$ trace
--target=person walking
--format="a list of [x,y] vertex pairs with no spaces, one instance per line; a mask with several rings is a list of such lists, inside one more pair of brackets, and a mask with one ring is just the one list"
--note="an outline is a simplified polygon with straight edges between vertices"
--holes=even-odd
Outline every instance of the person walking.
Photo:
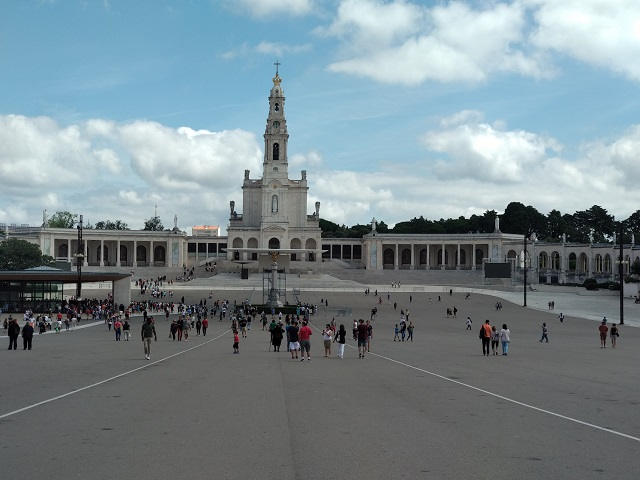
[[484,356],[489,356],[490,352],[490,346],[491,334],[492,330],[491,328],[490,321],[486,320],[484,324],[482,325],[479,333],[479,337],[482,342],[482,348]]
[[154,338],[157,342],[157,336],[155,328],[152,317],[147,317],[147,320],[143,324],[141,330],[141,335],[144,347],[145,357],[148,360],[150,360],[151,354],[151,339]]
[[11,349],[16,350],[17,348],[17,340],[20,333],[20,328],[18,323],[16,319],[10,318],[8,327],[9,347],[8,349],[11,350]]
[[209,324],[208,317],[207,319],[206,315],[202,321],[202,335],[205,336],[206,336],[207,329]]
[[298,322],[294,320],[291,325],[287,327],[287,333],[289,344],[289,350],[291,354],[291,359],[298,359],[298,352],[300,351],[299,334]]
[[399,333],[400,332],[397,322],[395,325],[394,331],[394,335],[393,342],[398,341],[400,340]]
[[510,340],[510,331],[507,326],[507,324],[503,324],[500,333],[500,338],[502,345],[502,355],[506,356],[508,353],[509,346]]
[[196,335],[199,336],[201,332],[202,324],[201,320],[198,316],[198,318],[195,325],[196,329]]
[[346,340],[346,335],[347,333],[343,323],[341,324],[335,336],[334,341],[338,341],[338,351],[337,356],[342,359],[344,356],[344,351]]
[[367,347],[367,328],[365,324],[363,319],[359,319],[357,330],[357,338],[358,344],[359,358],[364,358]]
[[610,329],[610,333],[611,343],[612,348],[615,348],[617,343],[617,339],[619,336],[619,330],[616,324],[614,323],[613,323]]
[[129,341],[130,335],[130,325],[127,319],[125,319],[125,320],[122,327],[124,335],[125,341]]
[[330,324],[326,324],[325,328],[322,332],[323,341],[324,345],[324,353],[325,359],[331,355],[331,345],[333,337],[333,332],[330,326]]
[[114,324],[115,340],[120,342],[121,338],[122,328],[122,324],[118,318],[116,318]]
[[548,334],[548,329],[545,322],[542,325],[542,335],[540,341],[541,344],[544,340],[547,343],[549,343]]
[[272,344],[274,348],[274,352],[279,352],[279,351],[283,337],[284,330],[282,324],[282,322],[278,322],[274,327],[271,332],[271,336]]
[[367,333],[367,352],[370,352],[370,346],[372,338],[373,328],[370,322],[368,321],[366,321]]
[[466,330],[471,331],[472,321],[469,315],[466,320]]
[[27,321],[22,329],[23,345],[23,350],[32,350],[32,341],[34,333],[34,329],[31,322]]
[[239,338],[238,331],[234,329],[233,334],[233,353],[235,354],[239,354]]
[[600,326],[598,328],[600,336],[600,342],[601,348],[606,348],[606,342],[608,330],[609,330],[606,323],[606,319],[603,319]]
[[310,338],[313,332],[309,326],[308,327],[307,321],[303,321],[303,325],[299,331],[300,346],[301,354],[301,361],[304,361],[304,356],[305,350],[307,355],[307,361],[311,361],[310,354]]
[[493,356],[498,355],[500,335],[495,326],[492,326],[491,339],[491,349]]
[[413,336],[414,326],[412,322],[410,321],[408,326],[407,327],[407,332],[408,334],[407,341],[409,341],[413,342]]

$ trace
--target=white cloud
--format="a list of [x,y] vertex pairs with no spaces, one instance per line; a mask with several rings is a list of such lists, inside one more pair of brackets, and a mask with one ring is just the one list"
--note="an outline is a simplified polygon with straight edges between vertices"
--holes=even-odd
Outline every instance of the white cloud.
[[593,66],[604,67],[623,74],[636,81],[640,80],[640,64],[637,60],[640,56],[640,2],[634,0],[525,0],[532,7],[536,26],[531,42],[539,48],[552,50],[568,55]]
[[319,152],[315,151],[311,151],[306,154],[295,154],[289,157],[289,164],[290,168],[298,168],[317,169],[323,165],[323,157]]
[[490,3],[486,8],[477,9],[460,2],[451,2],[443,6],[428,8],[401,0],[385,3],[378,0],[345,0],[340,4],[335,20],[328,28],[319,30],[320,33],[341,38],[343,42],[342,53],[343,59],[328,65],[331,71],[369,77],[382,83],[416,85],[427,80],[477,82],[484,81],[489,74],[497,72],[514,72],[524,75],[538,77],[548,76],[551,72],[545,65],[540,55],[528,53],[524,46],[525,9],[521,3]]
[[312,0],[236,0],[236,3],[255,17],[266,17],[281,14],[296,16],[308,14],[313,10],[313,4]]
[[493,126],[478,121],[480,116],[478,112],[463,111],[442,121],[443,129],[427,132],[423,138],[424,144],[432,151],[445,154],[447,159],[437,162],[434,169],[437,176],[443,180],[462,177],[477,178],[496,183],[523,181],[530,169],[542,163],[551,155],[559,152],[562,148],[558,142],[551,138],[544,137],[530,132],[520,130],[510,131],[497,129]]
[[243,57],[255,53],[263,55],[273,55],[279,57],[281,57],[287,54],[298,54],[306,52],[311,49],[311,44],[306,44],[290,45],[277,42],[271,42],[263,41],[254,46],[252,46],[246,43],[243,43],[237,47],[225,52],[220,55],[223,60],[231,60],[236,58]]

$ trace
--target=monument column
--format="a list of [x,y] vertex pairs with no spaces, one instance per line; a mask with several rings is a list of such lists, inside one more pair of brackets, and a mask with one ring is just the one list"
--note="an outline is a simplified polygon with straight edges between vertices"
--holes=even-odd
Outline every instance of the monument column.
[[474,244],[472,244],[472,270],[475,270],[476,268],[476,245]]
[[116,266],[119,267],[121,266],[120,249],[120,239],[117,240],[116,251]]
[[104,265],[104,241],[102,238],[100,241],[100,266],[103,267]]
[[398,261],[399,259],[399,255],[398,248],[399,250],[399,246],[396,242],[395,247],[395,251],[394,256],[395,254],[394,261],[394,270],[398,270],[399,269],[399,265]]
[[154,242],[152,241],[150,241],[150,245],[149,262],[149,266],[154,266]]

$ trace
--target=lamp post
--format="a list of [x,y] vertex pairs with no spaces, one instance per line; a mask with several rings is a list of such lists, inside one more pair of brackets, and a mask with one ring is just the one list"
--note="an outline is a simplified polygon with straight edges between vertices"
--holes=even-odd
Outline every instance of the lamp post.
[[77,273],[76,296],[76,300],[80,300],[81,295],[82,279],[82,265],[84,261],[84,247],[82,238],[83,230],[83,215],[79,215],[79,221],[77,226],[78,238],[78,244],[76,257],[77,267]]
[[620,222],[619,227],[619,250],[618,269],[620,286],[619,297],[619,308],[620,312],[619,314],[620,318],[619,320],[619,324],[624,324],[624,309],[623,305],[624,293],[624,277],[623,279],[624,271],[624,263],[623,249],[624,245],[623,236],[624,231],[623,226],[623,222]]
[[525,234],[524,237],[524,259],[523,257],[524,266],[523,299],[523,307],[527,307],[527,240],[528,234]]

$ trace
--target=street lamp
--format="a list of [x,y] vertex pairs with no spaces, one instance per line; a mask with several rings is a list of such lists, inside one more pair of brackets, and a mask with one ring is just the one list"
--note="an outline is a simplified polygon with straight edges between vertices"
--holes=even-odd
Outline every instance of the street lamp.
[[84,253],[84,247],[82,239],[83,229],[83,215],[79,215],[79,221],[77,226],[78,236],[78,244],[76,257],[77,267],[77,273],[76,296],[76,300],[80,300],[81,295],[82,279],[82,265],[84,261],[85,254]]
[[624,229],[623,222],[619,222],[619,254],[617,264],[618,262],[618,270],[620,286],[619,297],[619,303],[620,317],[619,324],[624,324],[624,307],[623,303],[624,297],[624,279],[623,274],[624,266],[627,262],[624,259],[624,255],[623,251],[624,247],[624,238],[623,240]]

